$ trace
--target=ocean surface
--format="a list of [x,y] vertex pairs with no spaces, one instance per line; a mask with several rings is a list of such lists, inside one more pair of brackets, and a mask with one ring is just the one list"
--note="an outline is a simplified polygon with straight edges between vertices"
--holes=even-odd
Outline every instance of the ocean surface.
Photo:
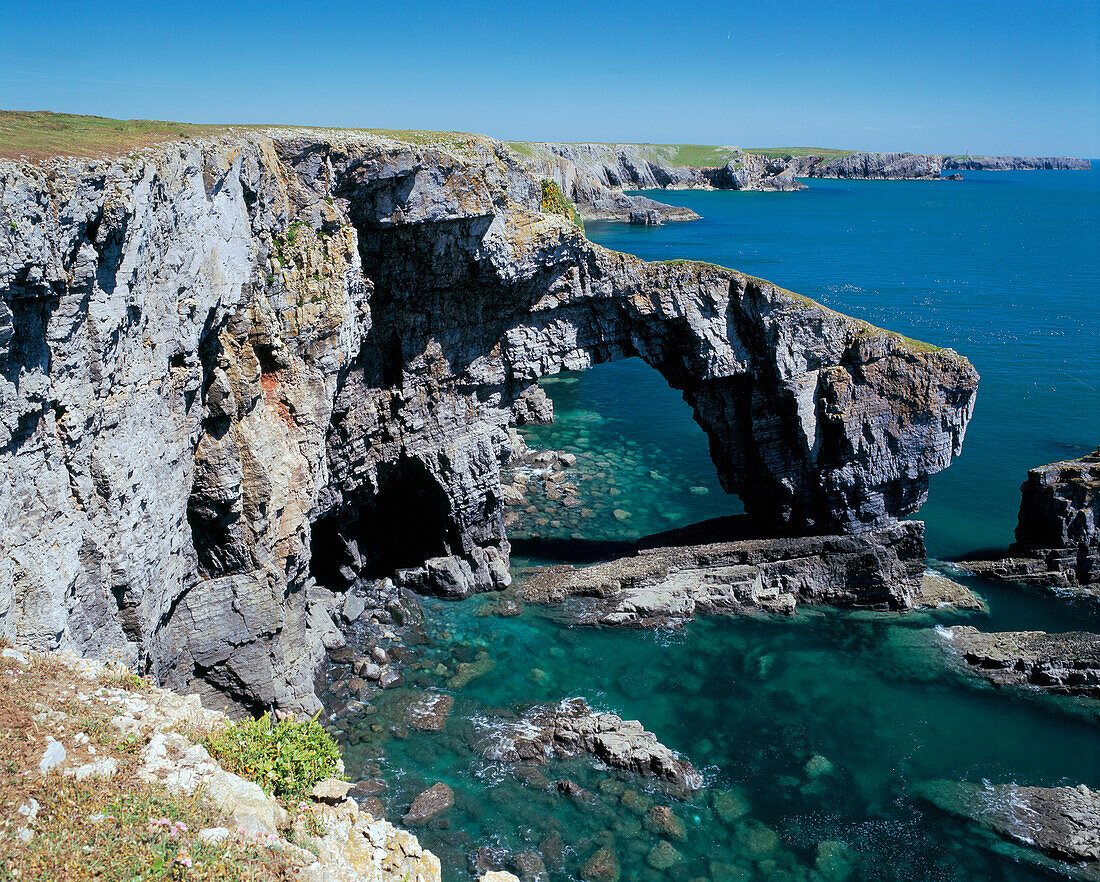
[[[963,622],[984,629],[1100,629],[1100,606],[960,577],[989,603],[990,614],[924,613],[906,616],[809,610],[790,618],[703,619],[673,633],[573,627],[553,610],[529,606],[506,618],[496,596],[457,603],[425,600],[427,642],[413,649],[405,686],[371,696],[366,707],[346,711],[347,685],[335,685],[328,701],[351,777],[384,780],[379,798],[396,824],[415,795],[440,780],[455,790],[454,807],[416,831],[422,843],[442,857],[445,879],[473,879],[471,853],[515,870],[515,856],[543,862],[553,880],[579,879],[586,860],[602,846],[615,851],[623,880],[803,880],[1036,880],[1064,878],[1063,869],[1038,866],[1009,845],[931,807],[917,791],[936,780],[1100,787],[1100,705],[993,689],[953,670],[943,650],[943,625]],[[925,509],[930,557],[943,559],[1011,542],[1021,483],[1029,467],[1085,453],[1100,441],[1100,171],[967,173],[964,182],[818,182],[798,193],[656,192],[654,198],[694,208],[704,220],[652,228],[591,223],[590,239],[650,259],[694,258],[736,267],[877,325],[965,353],[983,377],[962,457],[933,483]],[[529,445],[573,453],[577,506],[534,495],[514,514],[515,576],[522,585],[525,565],[612,555],[640,536],[741,509],[717,484],[704,435],[679,395],[638,359],[542,381],[555,406],[556,423],[524,430]],[[534,704],[574,697],[641,723],[703,771],[705,788],[684,800],[653,783],[579,758],[518,766],[495,760],[502,725]],[[442,731],[422,731],[408,724],[408,708],[428,688],[455,700]],[[650,804],[668,805],[684,825],[684,837],[662,836],[644,814]],[[590,793],[590,799],[565,797],[553,783],[568,778]]]

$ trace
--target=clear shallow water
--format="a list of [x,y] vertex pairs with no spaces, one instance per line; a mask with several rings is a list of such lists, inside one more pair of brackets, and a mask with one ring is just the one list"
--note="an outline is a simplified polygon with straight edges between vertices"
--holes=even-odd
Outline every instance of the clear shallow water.
[[[443,732],[422,732],[406,725],[412,688],[376,693],[365,712],[339,714],[335,721],[352,778],[381,772],[387,816],[397,823],[414,796],[438,780],[455,788],[456,806],[416,832],[443,859],[446,879],[470,879],[468,854],[486,844],[503,854],[540,849],[554,879],[576,878],[583,861],[602,844],[616,849],[624,880],[1035,880],[1059,878],[921,803],[912,788],[928,778],[1100,787],[1100,731],[1096,706],[992,690],[954,672],[939,645],[934,625],[965,621],[985,629],[1100,629],[1100,608],[965,579],[991,604],[989,617],[941,613],[906,617],[810,611],[791,619],[709,619],[672,634],[574,628],[534,606],[509,619],[476,614],[498,598],[425,603],[430,643],[416,648],[408,686],[441,690],[456,699]],[[1093,173],[972,174],[962,183],[816,181],[802,194],[662,193],[657,197],[696,208],[705,221],[654,228],[591,225],[590,238],[649,258],[690,257],[733,265],[880,325],[965,352],[982,373],[978,407],[961,460],[936,480],[926,509],[930,553],[940,557],[1009,542],[1026,467],[1084,451],[1097,444],[1100,366],[1097,338],[1097,172]],[[643,535],[741,509],[718,488],[702,431],[691,421],[689,408],[652,369],[633,359],[546,382],[557,422],[525,431],[530,445],[574,452],[579,462],[568,474],[582,503],[569,509],[540,497],[515,527],[517,563],[550,562],[572,548],[589,557]],[[528,768],[503,765],[484,756],[494,722],[566,696],[584,696],[592,706],[636,718],[705,772],[707,787],[687,801],[672,798],[651,783],[576,760]],[[646,858],[660,839],[631,808],[648,801],[671,805],[687,830],[679,864],[657,871]],[[567,777],[598,796],[594,803],[575,803],[551,785]],[[723,819],[714,804],[732,788],[747,813]],[[460,687],[450,679],[461,662],[478,664],[485,673]],[[562,539],[560,546],[523,542],[522,537]]]

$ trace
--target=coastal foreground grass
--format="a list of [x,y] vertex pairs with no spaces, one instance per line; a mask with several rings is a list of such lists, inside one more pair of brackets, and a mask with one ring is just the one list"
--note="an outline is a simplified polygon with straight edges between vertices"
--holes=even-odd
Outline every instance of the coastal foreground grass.
[[[25,666],[0,658],[0,879],[23,880],[204,880],[271,882],[292,878],[292,870],[285,856],[257,841],[231,837],[216,844],[201,841],[196,834],[204,828],[236,825],[215,809],[200,791],[188,797],[137,776],[144,737],[122,734],[114,724],[109,710],[81,697],[98,686],[138,692],[153,688],[149,682],[132,674],[106,677],[100,683],[75,682],[69,669],[46,655]],[[85,749],[95,748],[94,759],[117,761],[118,771],[109,777],[77,779],[52,770],[44,775],[39,768],[46,736],[55,734],[70,744],[86,738]]]

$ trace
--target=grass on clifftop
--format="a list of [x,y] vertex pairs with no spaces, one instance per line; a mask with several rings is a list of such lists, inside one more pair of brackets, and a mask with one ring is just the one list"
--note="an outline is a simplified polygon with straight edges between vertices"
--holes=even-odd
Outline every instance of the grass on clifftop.
[[144,120],[118,120],[99,117],[43,112],[0,111],[0,158],[14,159],[24,155],[33,160],[57,156],[87,156],[125,153],[166,141],[216,134],[226,131],[226,126],[192,124]]
[[[36,656],[24,664],[0,658],[0,880],[126,880],[132,882],[160,880],[273,882],[295,878],[294,871],[283,854],[262,844],[233,837],[218,844],[203,843],[196,834],[203,828],[234,825],[199,792],[186,797],[136,775],[145,739],[137,734],[126,735],[114,724],[112,708],[86,698],[99,687],[141,692],[152,688],[150,683],[123,671],[94,682],[74,678],[70,670],[49,656]],[[44,776],[38,767],[49,735],[66,744],[69,765],[110,758],[118,762],[118,771],[107,778],[78,780],[55,769]]]
[[233,723],[203,739],[203,744],[214,758],[227,770],[256,782],[269,794],[285,800],[296,800],[307,795],[317,781],[338,775],[339,747],[317,721],[272,720],[267,713],[260,718]]
[[745,152],[761,155],[770,158],[788,159],[792,157],[813,155],[822,157],[827,161],[845,157],[860,151],[813,147],[809,148],[755,148],[745,148]]

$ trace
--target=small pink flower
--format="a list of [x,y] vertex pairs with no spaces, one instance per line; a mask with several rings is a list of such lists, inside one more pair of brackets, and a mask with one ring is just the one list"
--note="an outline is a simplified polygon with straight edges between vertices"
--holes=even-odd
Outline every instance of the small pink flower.
[[181,865],[188,868],[192,868],[192,860],[188,855],[183,855],[176,858],[176,862]]

